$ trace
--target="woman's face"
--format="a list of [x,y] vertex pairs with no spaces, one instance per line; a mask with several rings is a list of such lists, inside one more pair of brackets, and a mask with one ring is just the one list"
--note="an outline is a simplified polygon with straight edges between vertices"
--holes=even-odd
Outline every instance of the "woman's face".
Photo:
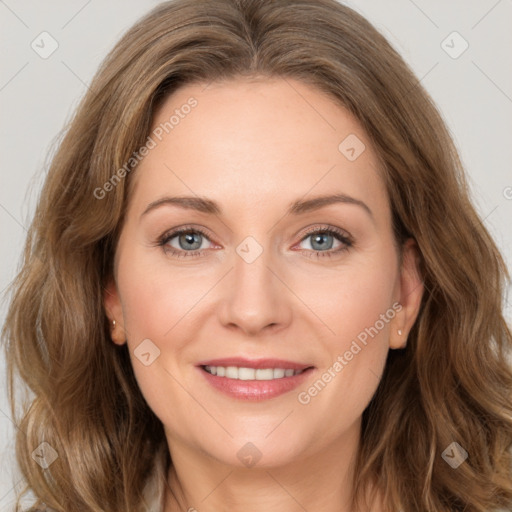
[[[112,337],[117,344],[127,340],[136,377],[147,403],[164,424],[169,446],[186,446],[230,465],[280,465],[319,453],[337,444],[356,443],[361,414],[376,391],[389,348],[401,348],[416,316],[422,288],[411,246],[407,245],[401,268],[392,233],[390,207],[376,154],[361,126],[348,112],[315,88],[290,79],[241,80],[185,86],[166,99],[155,115],[148,152],[131,176],[133,188],[116,254],[114,279],[104,296],[109,317],[119,323]],[[306,369],[302,374],[290,377],[288,370]],[[211,376],[204,367],[209,363],[217,368]]]

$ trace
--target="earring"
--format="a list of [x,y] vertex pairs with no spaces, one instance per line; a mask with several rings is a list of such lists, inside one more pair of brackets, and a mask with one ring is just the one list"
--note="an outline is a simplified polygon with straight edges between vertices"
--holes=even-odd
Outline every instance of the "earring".
[[116,326],[116,321],[114,320],[112,321],[113,327],[114,330]]
[[398,335],[402,335],[402,330],[400,329],[398,329],[397,333],[398,331]]

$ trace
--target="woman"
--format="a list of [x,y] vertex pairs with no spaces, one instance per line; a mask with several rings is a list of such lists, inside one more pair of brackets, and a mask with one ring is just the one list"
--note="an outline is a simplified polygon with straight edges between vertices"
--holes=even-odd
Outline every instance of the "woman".
[[401,58],[364,18],[334,1],[177,0],[160,5],[126,33],[102,65],[54,157],[28,237],[23,267],[17,279],[4,333],[11,378],[18,372],[36,396],[20,418],[16,453],[29,489],[39,498],[37,506],[62,511],[216,510],[429,511],[487,511],[512,508],[512,371],[506,357],[512,346],[511,332],[502,315],[501,293],[508,274],[500,253],[472,207],[456,150],[434,105]]

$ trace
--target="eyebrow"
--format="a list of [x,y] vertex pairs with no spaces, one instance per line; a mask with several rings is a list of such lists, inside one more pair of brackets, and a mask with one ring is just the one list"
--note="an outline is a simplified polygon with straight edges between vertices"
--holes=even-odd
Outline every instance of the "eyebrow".
[[[332,204],[347,204],[356,205],[362,208],[374,220],[373,213],[366,203],[360,200],[344,194],[333,194],[329,195],[320,196],[305,200],[300,199],[293,202],[288,207],[287,214],[298,215],[313,211]],[[142,214],[141,217],[158,208],[165,205],[172,205],[187,209],[195,210],[204,213],[214,215],[222,215],[222,208],[214,201],[204,197],[195,196],[180,196],[172,197],[166,196],[149,204]]]

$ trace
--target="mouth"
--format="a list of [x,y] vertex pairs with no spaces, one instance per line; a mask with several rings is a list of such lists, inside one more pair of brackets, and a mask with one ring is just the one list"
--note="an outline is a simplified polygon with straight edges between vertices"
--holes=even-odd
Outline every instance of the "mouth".
[[230,358],[205,361],[197,365],[202,374],[213,388],[233,398],[244,400],[263,400],[279,396],[296,388],[314,371],[315,366],[282,360],[272,359],[251,360],[239,358]]

